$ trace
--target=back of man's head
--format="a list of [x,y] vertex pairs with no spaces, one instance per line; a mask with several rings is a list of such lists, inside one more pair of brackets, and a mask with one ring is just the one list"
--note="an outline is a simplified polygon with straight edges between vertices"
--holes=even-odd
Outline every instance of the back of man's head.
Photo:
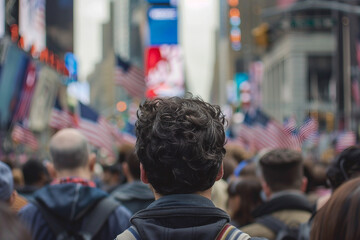
[[302,158],[301,153],[288,149],[276,149],[267,153],[260,158],[259,162],[262,176],[270,189],[273,193],[285,190],[301,190],[303,177],[303,171]]
[[219,107],[205,102],[198,98],[186,98],[172,97],[145,101],[140,107],[138,111],[138,120],[136,124],[136,133],[137,137],[136,150],[137,155],[145,170],[149,182],[158,193],[164,195],[174,194],[193,193],[204,191],[212,187],[218,174],[225,152],[225,137],[224,128],[225,118]]
[[340,153],[332,164],[327,171],[327,178],[330,183],[332,188],[335,189],[348,180],[360,176],[360,147],[356,146],[351,146]]
[[46,178],[48,178],[48,173],[46,167],[39,161],[41,160],[33,159],[29,159],[22,167],[22,172],[24,177],[25,185],[36,185],[46,181]]
[[74,170],[78,168],[84,167],[87,165],[89,158],[89,149],[87,141],[85,137],[77,130],[68,128],[59,131],[51,138],[50,145],[50,152],[54,165],[54,166],[57,171],[62,170]]

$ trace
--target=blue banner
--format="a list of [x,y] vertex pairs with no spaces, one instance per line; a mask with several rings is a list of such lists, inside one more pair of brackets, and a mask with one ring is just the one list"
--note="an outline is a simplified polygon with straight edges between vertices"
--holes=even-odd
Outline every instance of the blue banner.
[[154,6],[149,8],[148,12],[149,34],[150,45],[174,44],[178,44],[178,17],[177,8],[173,7]]
[[175,0],[149,0],[147,1],[151,4],[166,4],[175,5],[173,6],[177,5],[177,2],[179,1]]

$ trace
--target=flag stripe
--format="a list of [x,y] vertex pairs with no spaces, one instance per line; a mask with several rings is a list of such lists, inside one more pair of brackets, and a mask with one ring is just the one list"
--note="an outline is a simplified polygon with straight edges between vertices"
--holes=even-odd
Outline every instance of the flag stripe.
[[115,67],[115,74],[114,72],[115,83],[121,86],[132,96],[136,97],[143,98],[145,94],[146,88],[145,78],[144,73],[141,69],[136,67],[137,66],[130,65],[130,63],[124,62],[121,58],[117,57],[117,63]]
[[12,132],[12,139],[17,142],[22,143],[29,146],[33,149],[35,150],[38,149],[38,142],[34,134],[28,129],[24,127],[19,124],[15,124],[15,125]]

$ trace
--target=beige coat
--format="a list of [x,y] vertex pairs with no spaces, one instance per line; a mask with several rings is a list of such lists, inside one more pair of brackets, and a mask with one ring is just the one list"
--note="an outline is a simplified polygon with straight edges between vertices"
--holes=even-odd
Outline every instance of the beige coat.
[[[307,222],[311,216],[311,213],[307,212],[308,211],[296,210],[283,210],[275,212],[271,215],[282,221],[287,225],[294,224],[294,226],[298,226],[301,223]],[[275,240],[276,236],[274,232],[273,232],[269,229],[261,224],[257,223],[253,223],[248,225],[241,228],[241,231],[245,232],[251,236],[252,237],[262,237],[267,238],[270,240]]]

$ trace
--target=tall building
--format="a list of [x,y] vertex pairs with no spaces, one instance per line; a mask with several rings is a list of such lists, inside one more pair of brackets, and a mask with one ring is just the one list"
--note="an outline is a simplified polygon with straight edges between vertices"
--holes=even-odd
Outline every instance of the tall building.
[[311,1],[295,1],[290,5],[283,8],[274,6],[263,10],[262,15],[263,20],[269,25],[258,33],[258,42],[264,41],[262,48],[266,49],[261,56],[264,66],[264,79],[261,87],[262,97],[262,106],[269,113],[281,121],[285,117],[296,116],[299,122],[307,116],[311,115],[318,118],[321,128],[329,130],[345,128],[355,130],[358,120],[354,113],[359,107],[355,102],[360,100],[357,94],[359,90],[358,80],[358,62],[356,58],[358,50],[358,20],[359,8],[354,0],[349,3],[334,1],[315,0]]

